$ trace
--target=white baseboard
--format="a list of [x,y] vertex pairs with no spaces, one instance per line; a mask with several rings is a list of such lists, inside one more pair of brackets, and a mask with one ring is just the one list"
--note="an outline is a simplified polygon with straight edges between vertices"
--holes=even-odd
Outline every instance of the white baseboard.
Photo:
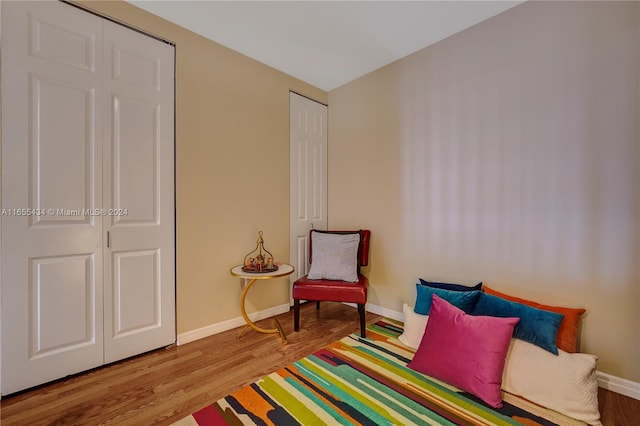
[[[404,316],[402,313],[382,307],[378,305],[367,303],[365,307],[366,311],[392,319],[403,322],[404,320]],[[353,303],[342,303],[352,307],[357,308],[357,304]]]
[[639,400],[640,400],[640,383],[628,380],[602,372],[597,372],[597,376],[598,386],[605,389]]
[[366,304],[366,310],[375,314],[379,315],[402,322],[404,322],[404,313],[396,311],[376,305],[372,304]]
[[[176,343],[178,346],[220,333],[228,330],[242,326],[246,324],[243,317],[241,316],[218,323],[213,324],[197,329],[178,334]],[[249,314],[249,318],[253,321],[257,321],[288,312],[290,308],[289,304],[284,304]]]

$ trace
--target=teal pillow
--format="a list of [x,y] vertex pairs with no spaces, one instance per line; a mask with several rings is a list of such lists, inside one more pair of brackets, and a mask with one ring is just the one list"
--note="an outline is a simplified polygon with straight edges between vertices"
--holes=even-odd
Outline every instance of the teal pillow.
[[559,326],[565,315],[554,312],[539,309],[484,293],[481,293],[473,310],[471,315],[479,315],[501,317],[517,317],[521,319],[514,329],[514,337],[528,342],[538,346],[556,355],[558,354],[558,349],[556,345],[556,340]]
[[480,291],[458,291],[435,288],[416,283],[417,295],[414,311],[419,314],[429,315],[432,301],[432,295],[435,294],[448,302],[464,311],[466,313],[470,313],[472,312],[481,293]]

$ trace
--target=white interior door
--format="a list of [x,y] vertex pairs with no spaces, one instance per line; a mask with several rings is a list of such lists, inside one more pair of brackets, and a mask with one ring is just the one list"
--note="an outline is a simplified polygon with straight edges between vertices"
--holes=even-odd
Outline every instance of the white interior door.
[[309,231],[312,227],[316,229],[326,229],[327,225],[327,106],[311,100],[290,91],[290,252],[291,262],[295,267],[295,272],[290,279],[294,281],[308,273],[308,239]]
[[102,218],[84,214],[83,209],[102,208],[102,131],[101,124],[102,48],[101,19],[57,2],[43,2],[35,9],[28,2],[2,2],[2,114],[2,293],[2,392],[6,394],[103,364],[103,333]]
[[174,227],[174,47],[110,22],[104,24],[105,52],[105,74],[104,84],[106,103],[104,110],[104,136],[112,144],[104,148],[105,168],[110,172],[104,188],[106,200],[113,209],[112,215],[103,216],[109,241],[105,253],[105,282],[111,284],[105,288],[105,362],[110,362],[175,342],[175,260]]
[[1,253],[2,394],[7,394],[175,342],[174,107],[174,47],[63,3],[57,2],[2,2],[2,230]]

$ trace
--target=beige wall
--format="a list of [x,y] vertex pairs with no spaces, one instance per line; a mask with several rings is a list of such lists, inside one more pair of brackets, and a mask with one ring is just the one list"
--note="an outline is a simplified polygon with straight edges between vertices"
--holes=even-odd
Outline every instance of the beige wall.
[[[240,317],[240,280],[230,276],[229,269],[242,261],[244,255],[255,248],[258,231],[263,229],[266,246],[279,261],[289,260],[289,89],[326,103],[326,93],[128,4],[119,2],[81,2],[86,6],[115,19],[176,43],[176,159],[177,225],[177,320],[178,334]],[[284,278],[255,286],[248,297],[247,310],[251,312],[289,303],[288,280]]]
[[417,277],[473,284],[481,280],[494,288],[546,303],[589,309],[583,323],[583,350],[600,356],[598,370],[640,382],[640,245],[639,40],[639,2],[528,2],[329,93],[329,227],[361,227],[371,228],[370,302],[399,312],[403,302],[414,303]]

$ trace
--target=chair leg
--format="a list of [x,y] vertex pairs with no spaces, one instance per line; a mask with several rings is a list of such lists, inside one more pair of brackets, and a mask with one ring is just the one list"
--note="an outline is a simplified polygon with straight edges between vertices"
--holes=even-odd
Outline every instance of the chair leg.
[[358,309],[360,320],[360,333],[362,338],[366,338],[366,321],[365,304],[358,304]]
[[316,309],[319,310],[320,308],[320,301],[316,301]]
[[300,309],[300,300],[298,299],[294,299],[294,330],[295,332],[299,331],[299,327]]

